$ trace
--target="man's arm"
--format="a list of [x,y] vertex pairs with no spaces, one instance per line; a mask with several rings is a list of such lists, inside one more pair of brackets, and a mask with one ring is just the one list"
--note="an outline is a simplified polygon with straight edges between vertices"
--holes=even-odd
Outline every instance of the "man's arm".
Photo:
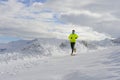
[[68,38],[70,41],[71,37],[71,33]]
[[75,38],[77,39],[78,37],[77,33]]
[[68,39],[70,39],[70,35],[69,34]]

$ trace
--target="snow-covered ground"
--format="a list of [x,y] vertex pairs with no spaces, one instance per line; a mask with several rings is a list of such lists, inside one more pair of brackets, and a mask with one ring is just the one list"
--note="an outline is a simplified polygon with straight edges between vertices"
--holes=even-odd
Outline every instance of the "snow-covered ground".
[[[86,46],[90,46],[88,47],[86,47],[84,42],[81,43],[79,40],[77,44],[76,45],[77,51],[77,55],[75,56],[70,56],[70,51],[69,42],[63,40],[51,39],[46,41],[46,39],[34,39],[36,40],[28,41],[22,41],[12,42],[4,45],[4,48],[3,50],[1,46],[0,59],[0,80],[120,80],[120,46],[108,46],[103,48],[99,47],[96,47],[97,44],[90,43]],[[94,50],[93,48],[88,48],[91,46],[92,47],[94,46]],[[45,52],[43,51],[44,49],[45,51]],[[34,46],[33,44],[34,42]]]

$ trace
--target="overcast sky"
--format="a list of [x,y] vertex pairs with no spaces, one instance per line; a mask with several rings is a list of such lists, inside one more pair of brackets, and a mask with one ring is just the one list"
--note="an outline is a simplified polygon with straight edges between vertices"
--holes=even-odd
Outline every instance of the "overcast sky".
[[106,38],[111,38],[111,37],[115,38],[120,37],[119,35],[120,33],[120,9],[119,11],[120,5],[120,0],[0,0],[0,42],[5,42],[20,39],[31,39],[43,37],[52,38],[50,37],[58,38],[63,39],[61,38],[67,39],[67,37],[71,32],[72,29],[75,29],[77,34],[80,36],[80,39],[95,40],[100,40]]

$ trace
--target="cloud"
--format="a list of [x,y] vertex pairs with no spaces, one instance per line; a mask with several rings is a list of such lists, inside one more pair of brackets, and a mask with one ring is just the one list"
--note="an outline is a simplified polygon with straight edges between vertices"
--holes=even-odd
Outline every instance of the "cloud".
[[[113,26],[114,24],[119,25],[119,18],[116,16],[120,16],[116,13],[118,10],[118,9],[111,11],[112,10],[105,8],[109,11],[95,10],[91,8],[95,8],[99,3],[99,7],[102,8],[102,4],[107,5],[106,0],[104,4],[103,2],[105,1],[101,0],[102,1],[98,0],[47,0],[43,3],[44,2],[33,2],[30,6],[26,6],[27,3],[23,3],[17,0],[9,0],[7,1],[2,3],[2,5],[0,2],[0,35],[5,36],[10,36],[23,38],[28,39],[30,39],[42,37],[50,37],[61,38],[67,39],[67,36],[70,34],[72,29],[75,29],[77,33],[81,36],[80,39],[98,40],[106,38],[111,38],[109,37],[111,36],[106,34],[110,34],[114,37],[115,35],[117,38],[119,31],[118,33],[119,28],[118,27],[114,29],[116,31],[113,31],[114,35],[113,36],[110,32],[113,28]],[[101,28],[100,29],[102,23],[103,27]],[[108,24],[110,24],[110,30]],[[91,6],[94,5],[94,7]],[[117,20],[117,24],[116,22]]]
[[72,8],[72,10],[77,9],[78,10],[84,6],[90,4],[96,0],[47,0],[47,3],[46,1],[45,6],[57,11],[65,11],[66,12],[71,10]]
[[85,11],[84,9],[84,11],[82,10],[78,12],[73,11],[72,13],[72,11],[68,13],[65,13],[61,14],[60,18],[59,19],[66,22],[79,25],[88,26],[92,24],[97,21],[100,21],[98,19],[102,17],[102,15],[97,13],[93,13],[89,11]]
[[[59,18],[60,20],[69,24],[70,23],[75,25],[88,26],[102,33],[102,32],[110,35],[113,37],[120,37],[118,34],[120,29],[119,30],[119,25],[117,23],[119,23],[120,21],[120,17],[119,13],[120,13],[119,9],[120,5],[120,0],[115,0],[117,1],[111,0],[58,0],[60,1],[56,0],[48,0],[47,5],[50,8],[60,13],[59,16]],[[101,26],[99,26],[100,24],[104,25],[104,28],[100,29]],[[116,23],[117,24],[117,25],[115,28]],[[113,30],[115,31],[110,31]]]
[[103,21],[105,22],[101,22],[94,25],[93,28],[99,32],[105,33],[105,32],[114,37],[120,37],[119,33],[120,34],[119,30],[120,32],[120,28],[119,24],[120,26],[120,21]]

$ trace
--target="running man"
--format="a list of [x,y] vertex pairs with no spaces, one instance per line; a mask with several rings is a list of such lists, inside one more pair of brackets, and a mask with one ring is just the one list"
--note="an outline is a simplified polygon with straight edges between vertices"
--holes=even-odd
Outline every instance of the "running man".
[[75,55],[72,53],[75,51],[76,52],[75,46],[76,40],[78,37],[78,36],[79,35],[75,34],[75,30],[72,30],[72,32],[69,36],[68,38],[69,38],[71,46],[72,52],[71,51],[71,56]]

